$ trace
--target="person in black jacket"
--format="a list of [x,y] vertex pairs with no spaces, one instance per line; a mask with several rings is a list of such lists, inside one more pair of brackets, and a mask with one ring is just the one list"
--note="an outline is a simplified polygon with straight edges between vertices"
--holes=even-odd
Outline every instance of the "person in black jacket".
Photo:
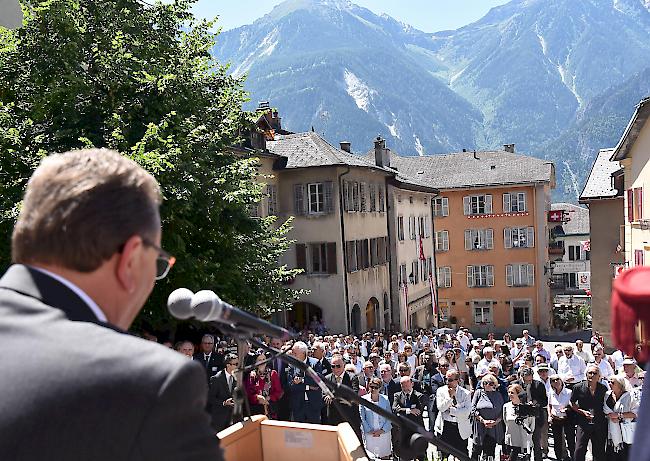
[[237,382],[234,372],[239,366],[239,360],[237,355],[231,353],[226,356],[226,365],[224,370],[222,370],[210,379],[210,383],[208,395],[207,410],[212,418],[212,426],[216,433],[231,425],[234,405],[234,401],[233,397]]
[[[327,407],[327,424],[335,426],[342,422],[348,421],[361,441],[361,423],[358,405],[354,403],[341,400],[337,400],[336,405],[332,398],[328,396],[324,396],[324,401]],[[357,395],[359,391],[359,382],[357,377],[351,373],[345,372],[345,365],[343,358],[340,354],[334,354],[331,361],[332,372],[324,378],[331,382],[350,387]]]
[[[429,430],[433,432],[433,429],[438,411],[436,403],[436,393],[438,388],[446,384],[445,378],[438,369],[439,364],[434,363],[434,353],[429,353],[424,355],[425,364],[418,367],[414,375],[414,379],[420,382],[421,388],[424,395],[428,402],[428,412]],[[442,362],[444,369],[445,374],[449,366],[446,359],[442,359],[441,364]]]
[[[576,446],[573,461],[584,461],[588,443],[591,439],[593,461],[605,461],[605,447],[608,431],[607,419],[603,408],[607,391],[607,387],[600,382],[600,372],[598,366],[593,364],[586,367],[586,380],[575,385],[572,390],[571,401],[572,407],[576,414],[577,425],[576,432]],[[606,402],[608,406],[613,407],[614,403],[611,395]]]
[[[533,444],[534,460],[540,461],[546,456],[548,449],[547,441],[548,427],[548,413],[547,409],[548,403],[548,397],[546,392],[546,388],[543,382],[533,379],[533,371],[530,367],[521,366],[519,372],[520,380],[523,390],[523,395],[519,396],[522,402],[534,405],[538,408],[535,420],[535,425],[533,435]],[[546,439],[543,438],[546,434]],[[546,446],[546,453],[544,449]]]
[[[395,394],[392,409],[393,413],[403,415],[417,424],[424,427],[423,415],[424,411],[427,407],[427,403],[422,393],[415,390],[410,377],[404,376],[400,378],[401,391]],[[394,425],[393,428],[397,432],[393,438],[394,444],[394,452],[401,458],[409,459],[404,452],[410,448],[406,445],[414,432],[406,428],[400,428]],[[424,452],[416,454],[415,458],[419,460],[424,460],[426,455],[426,447]]]
[[200,347],[200,351],[194,354],[194,360],[199,362],[206,370],[207,381],[209,382],[211,377],[217,374],[217,372],[224,368],[224,357],[214,352],[214,347],[215,341],[214,336],[208,334],[203,335]]
[[395,393],[400,392],[401,388],[400,384],[393,379],[392,368],[390,364],[384,363],[379,366],[382,383],[382,387],[379,392],[387,396],[392,407]]

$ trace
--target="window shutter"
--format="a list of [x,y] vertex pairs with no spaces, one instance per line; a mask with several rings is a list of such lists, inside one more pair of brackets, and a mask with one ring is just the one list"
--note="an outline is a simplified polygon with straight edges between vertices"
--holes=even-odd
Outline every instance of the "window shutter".
[[633,196],[633,189],[628,189],[627,192],[627,204],[628,222],[632,222],[634,221],[634,217]]
[[384,190],[383,186],[379,185],[378,187],[379,205],[379,210],[380,212],[384,212],[385,210],[384,206],[385,202]]
[[297,268],[302,269],[306,271],[306,245],[304,244],[296,244],[296,266]]
[[576,260],[575,255],[575,248],[572,244],[570,247],[569,245],[569,260],[571,261]]
[[474,285],[474,266],[467,266],[467,286],[469,287],[473,287]]
[[444,239],[443,240],[444,250],[447,251],[449,250],[449,232],[447,231],[443,231],[443,235]]
[[360,197],[360,210],[361,212],[365,212],[367,211],[366,194],[366,183],[360,183],[360,189],[359,193]]
[[509,228],[504,228],[504,245],[506,249],[512,248],[512,236],[511,229]]
[[494,245],[494,234],[493,229],[486,229],[486,249],[493,249]]
[[445,282],[447,287],[452,287],[452,276],[451,269],[452,268],[448,267],[446,269],[445,267],[446,280]]
[[354,181],[353,186],[353,211],[359,211],[359,183]]
[[506,284],[509,288],[513,286],[513,266],[511,265],[506,265]]
[[327,269],[329,274],[337,274],[337,261],[336,242],[330,242],[326,244],[327,246]]
[[532,248],[535,246],[535,228],[533,227],[528,227],[527,230],[527,247]]
[[508,193],[504,193],[503,196],[503,213],[507,213],[511,212],[511,195]]
[[463,196],[463,201],[464,215],[471,215],[471,211],[470,198],[469,196],[465,196],[464,198]]
[[527,211],[526,194],[525,192],[521,192],[520,194],[519,192],[520,198],[520,206],[519,210],[520,212],[524,212]]
[[486,276],[487,286],[494,286],[494,266],[490,265],[484,267],[486,267]]
[[349,211],[349,184],[346,180],[343,183],[343,197],[344,211]]
[[492,195],[488,195],[490,194],[486,195],[485,196],[485,210],[486,214],[491,214],[493,211],[492,199]]
[[430,236],[430,221],[429,216],[425,216],[424,221],[424,236],[425,238],[429,238]]
[[324,197],[324,209],[325,213],[330,214],[333,212],[333,185],[332,181],[326,181],[323,183]]
[[527,276],[528,280],[527,281],[529,286],[533,286],[534,284],[534,265],[532,264],[528,264]]
[[442,199],[442,216],[448,216],[449,214],[449,205],[448,198],[444,197]]
[[465,250],[473,250],[472,234],[471,230],[467,229],[464,231],[465,245]]
[[294,184],[294,213],[297,215],[304,215],[306,212],[305,208],[306,206],[304,198],[305,188],[305,184]]

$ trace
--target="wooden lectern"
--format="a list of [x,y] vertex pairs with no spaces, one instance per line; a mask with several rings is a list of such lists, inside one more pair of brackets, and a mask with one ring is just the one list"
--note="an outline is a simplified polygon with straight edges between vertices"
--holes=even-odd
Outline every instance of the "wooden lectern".
[[231,426],[217,434],[226,461],[368,461],[365,451],[353,430],[347,422],[334,426],[268,420],[264,415],[255,415],[250,419]]

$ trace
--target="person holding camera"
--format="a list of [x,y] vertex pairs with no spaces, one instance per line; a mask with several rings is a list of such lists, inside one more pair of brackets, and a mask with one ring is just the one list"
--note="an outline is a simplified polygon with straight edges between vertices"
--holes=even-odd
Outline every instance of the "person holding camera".
[[509,461],[518,459],[522,453],[526,453],[527,448],[533,444],[532,436],[535,425],[535,418],[531,415],[522,415],[520,409],[522,406],[521,396],[525,392],[520,384],[513,384],[508,387],[508,393],[509,401],[503,406],[503,419],[505,424],[504,452],[508,457]]
[[523,390],[523,394],[521,399],[524,403],[533,407],[535,418],[535,426],[533,436],[533,444],[534,460],[541,461],[548,451],[548,415],[547,411],[548,399],[544,383],[533,379],[533,369],[523,365],[519,370],[520,382]]

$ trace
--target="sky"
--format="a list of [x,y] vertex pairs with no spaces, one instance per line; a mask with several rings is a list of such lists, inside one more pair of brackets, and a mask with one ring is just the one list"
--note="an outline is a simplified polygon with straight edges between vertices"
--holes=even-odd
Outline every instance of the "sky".
[[[353,0],[357,5],[365,7],[377,14],[385,13],[399,20],[425,32],[435,32],[448,29],[456,29],[479,19],[483,16],[493,7],[507,3],[510,0]],[[283,0],[199,0],[193,10],[198,17],[205,18],[221,17],[216,26],[222,27],[224,31],[243,25],[249,24],[271,11],[275,5],[279,4]]]

